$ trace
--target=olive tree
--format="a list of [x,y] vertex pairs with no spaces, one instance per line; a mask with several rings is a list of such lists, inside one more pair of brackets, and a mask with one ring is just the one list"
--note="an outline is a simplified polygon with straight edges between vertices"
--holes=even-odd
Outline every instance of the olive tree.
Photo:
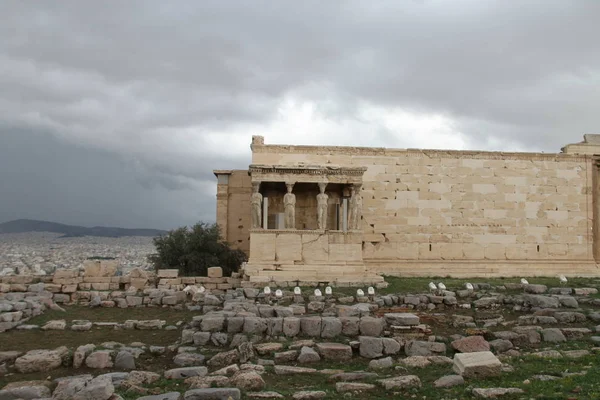
[[182,227],[170,231],[166,234],[152,239],[157,252],[149,257],[156,269],[174,268],[179,270],[180,276],[206,276],[208,267],[222,267],[225,277],[237,271],[242,263],[247,261],[247,257],[241,250],[233,249],[225,242],[220,239],[220,231],[218,225],[200,222],[189,228]]

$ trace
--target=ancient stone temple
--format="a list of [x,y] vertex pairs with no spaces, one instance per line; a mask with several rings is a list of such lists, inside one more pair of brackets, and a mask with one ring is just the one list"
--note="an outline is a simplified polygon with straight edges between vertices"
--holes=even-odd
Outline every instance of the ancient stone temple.
[[600,135],[585,135],[583,142],[565,146],[560,153],[520,153],[314,146],[268,145],[260,135],[252,138],[252,163],[247,170],[214,170],[218,180],[217,220],[225,240],[247,252],[250,258],[244,272],[254,282],[314,281],[344,283],[381,281],[381,274],[405,276],[522,276],[547,275],[596,276],[600,271],[596,262],[600,257],[600,212],[597,153],[600,156]]

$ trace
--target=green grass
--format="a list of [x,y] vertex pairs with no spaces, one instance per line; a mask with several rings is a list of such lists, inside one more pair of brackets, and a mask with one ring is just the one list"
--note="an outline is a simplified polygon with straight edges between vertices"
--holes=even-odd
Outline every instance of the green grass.
[[72,305],[74,306],[63,306],[66,312],[51,310],[47,310],[41,315],[30,319],[26,324],[31,324],[42,325],[51,320],[64,319],[68,322],[75,320],[89,320],[93,322],[117,322],[121,323],[127,320],[150,320],[154,319],[165,320],[168,324],[174,324],[179,321],[190,321],[194,315],[199,315],[201,312],[194,312],[186,310],[178,310],[167,307],[140,307],[120,308],[116,307],[110,308],[96,308],[92,309],[88,307]]
[[[90,343],[98,345],[103,342],[114,341],[126,344],[133,342],[142,342],[148,345],[170,345],[180,338],[181,333],[180,329],[171,331],[165,330],[116,330],[110,327],[94,327],[88,331],[79,332],[69,330],[69,326],[63,331],[46,331],[36,330],[26,331],[12,330],[1,334],[0,351],[15,350],[26,351],[43,348],[47,349],[65,346],[72,348]],[[175,310],[168,308],[98,308],[94,309],[78,306],[65,306],[65,312],[50,310],[39,316],[30,319],[26,324],[42,325],[51,320],[66,319],[68,326],[72,320],[85,319],[95,322],[123,322],[129,319],[143,320],[154,319],[166,320],[168,324],[174,324],[179,321],[189,321],[198,313],[185,310]]]

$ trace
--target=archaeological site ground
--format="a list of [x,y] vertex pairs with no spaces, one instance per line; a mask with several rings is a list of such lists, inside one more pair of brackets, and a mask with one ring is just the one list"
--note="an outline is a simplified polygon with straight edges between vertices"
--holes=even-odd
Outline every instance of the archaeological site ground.
[[[224,277],[220,267],[209,268],[207,276],[179,276],[177,269],[147,270],[132,260],[134,250],[116,260],[96,259],[46,274],[35,259],[30,267],[16,266],[0,278],[0,400],[33,399],[77,400],[376,399],[600,399],[600,278],[597,261],[600,256],[600,231],[598,169],[596,154],[600,154],[600,139],[588,134],[582,143],[568,145],[556,154],[268,145],[260,135],[252,139],[252,163],[247,170],[217,170],[217,220],[225,240],[248,254],[248,260],[237,273]],[[134,267],[122,268],[127,256]]]

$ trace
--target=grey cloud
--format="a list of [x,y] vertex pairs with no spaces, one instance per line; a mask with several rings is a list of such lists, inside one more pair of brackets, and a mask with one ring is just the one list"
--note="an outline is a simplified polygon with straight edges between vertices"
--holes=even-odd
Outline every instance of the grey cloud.
[[[19,128],[0,125],[0,221],[22,218],[42,219],[72,224],[135,227],[147,227],[169,229],[179,226],[191,224],[199,220],[214,221],[214,192],[210,189],[214,184],[214,179],[197,181],[194,185],[176,185],[167,176],[157,184],[142,185],[140,181],[148,172],[141,173],[127,160],[108,152],[69,144],[56,139],[45,132],[24,130]],[[149,178],[150,182],[155,182],[154,178]]]

